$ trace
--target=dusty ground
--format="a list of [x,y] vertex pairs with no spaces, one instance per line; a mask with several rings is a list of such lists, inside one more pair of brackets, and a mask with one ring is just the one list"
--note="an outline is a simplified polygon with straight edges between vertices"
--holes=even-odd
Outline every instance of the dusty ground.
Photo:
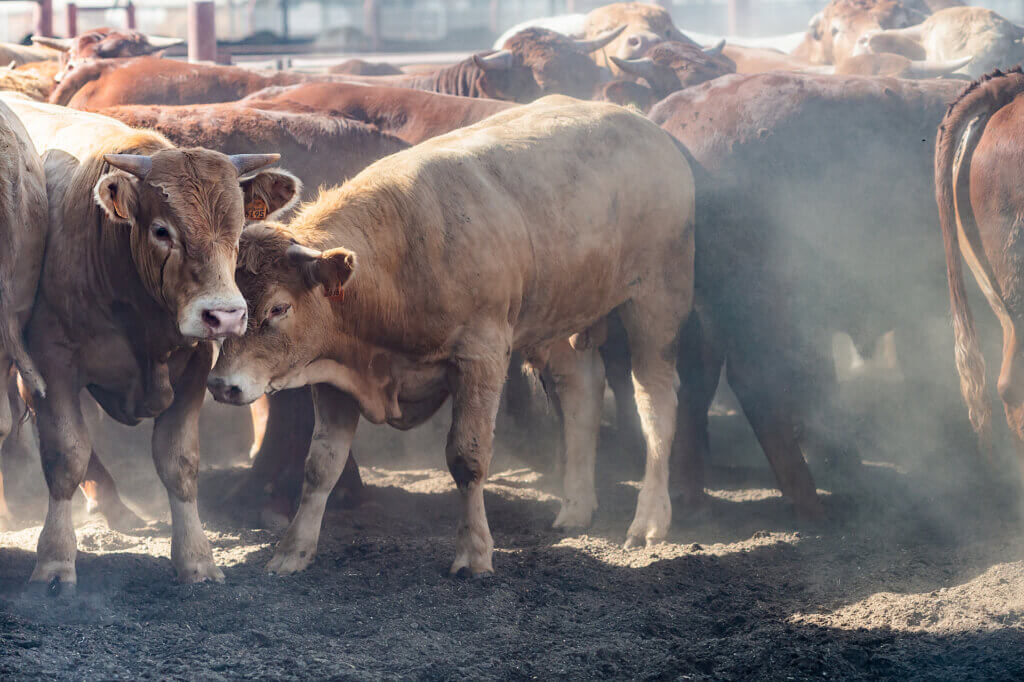
[[245,529],[217,502],[244,471],[225,464],[245,443],[227,445],[201,477],[202,513],[227,582],[186,587],[172,582],[165,500],[141,442],[117,435],[109,463],[131,505],[155,521],[147,531],[129,535],[108,531],[103,521],[83,515],[79,529],[79,594],[72,603],[22,594],[32,567],[41,508],[22,501],[32,526],[0,535],[0,679],[72,677],[77,679],[398,678],[865,679],[1023,679],[1024,667],[1024,542],[1013,499],[970,482],[976,463],[950,467],[957,454],[937,451],[922,443],[914,453],[871,451],[857,483],[819,475],[830,520],[818,527],[801,527],[774,488],[763,458],[733,416],[715,420],[716,463],[708,478],[713,507],[699,518],[677,518],[668,542],[649,551],[625,552],[620,547],[636,496],[637,458],[607,444],[599,461],[600,511],[586,535],[567,536],[548,530],[556,511],[556,484],[543,463],[553,444],[541,438],[529,451],[505,441],[497,455],[486,501],[496,546],[496,577],[477,581],[447,578],[452,551],[456,493],[442,465],[443,432],[438,424],[403,436],[362,428],[358,450],[370,499],[361,509],[329,511],[316,562],[306,573],[282,580],[263,573],[277,532]]

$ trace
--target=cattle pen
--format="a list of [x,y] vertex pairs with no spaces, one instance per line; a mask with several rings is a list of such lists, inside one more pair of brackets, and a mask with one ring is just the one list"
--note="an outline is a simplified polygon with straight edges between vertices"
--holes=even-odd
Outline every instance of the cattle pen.
[[36,0],[1,2],[0,150],[0,405],[0,680],[606,680],[1024,680],[1024,346],[1024,203],[1016,189],[1024,160],[1024,7],[1018,0],[966,5],[958,0],[652,0],[652,4],[590,0]]

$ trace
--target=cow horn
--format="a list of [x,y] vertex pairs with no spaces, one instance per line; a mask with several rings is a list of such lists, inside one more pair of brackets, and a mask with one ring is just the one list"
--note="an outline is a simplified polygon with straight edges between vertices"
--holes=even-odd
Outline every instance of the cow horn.
[[184,44],[186,42],[184,39],[171,37],[148,35],[146,37],[149,44],[156,50],[160,50]]
[[501,50],[489,55],[481,55],[477,54],[473,55],[473,60],[477,67],[485,71],[507,70],[512,68],[514,64],[514,56],[512,52],[508,50]]
[[104,154],[104,160],[110,165],[144,180],[152,168],[152,161],[151,157],[143,155],[127,154]]
[[577,49],[582,52],[587,53],[593,52],[604,47],[614,40],[628,27],[624,24],[607,31],[594,38],[587,40],[574,40]]
[[70,38],[60,38],[41,36],[32,36],[31,39],[34,44],[60,51],[69,51],[71,48],[74,40]]
[[650,83],[655,74],[655,65],[651,58],[647,57],[636,59],[622,59],[615,56],[608,56],[614,65],[624,72],[634,76],[645,78]]
[[273,153],[271,154],[241,154],[231,155],[229,158],[231,162],[236,168],[239,176],[242,176],[269,165],[277,162],[280,158],[280,154]]
[[906,71],[907,75],[917,78],[934,78],[947,76],[962,68],[968,64],[973,60],[973,56],[968,56],[963,58],[941,61],[911,61],[909,66]]
[[287,257],[294,262],[302,263],[314,261],[322,257],[322,252],[316,250],[294,242],[286,250]]
[[726,39],[722,39],[714,45],[710,47],[706,48],[702,48],[704,54],[708,56],[715,57],[721,55],[726,43]]

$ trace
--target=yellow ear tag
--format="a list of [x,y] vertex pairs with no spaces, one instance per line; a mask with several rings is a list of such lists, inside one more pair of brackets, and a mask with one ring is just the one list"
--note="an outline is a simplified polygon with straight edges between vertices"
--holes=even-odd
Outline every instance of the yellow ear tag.
[[117,216],[123,220],[128,221],[129,219],[126,208],[121,204],[123,203],[119,201],[115,198],[111,198],[111,202],[113,205],[114,211]]
[[256,197],[246,206],[245,215],[248,220],[263,220],[266,218],[268,208],[266,203],[262,198]]

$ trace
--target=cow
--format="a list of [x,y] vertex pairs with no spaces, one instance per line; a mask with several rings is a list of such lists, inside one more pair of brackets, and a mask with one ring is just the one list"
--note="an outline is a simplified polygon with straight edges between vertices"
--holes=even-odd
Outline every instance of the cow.
[[20,67],[13,68],[7,67],[0,67],[0,90],[17,92],[37,101],[47,101],[55,85],[52,79],[52,72],[40,74],[33,68],[35,64],[51,64],[56,66],[56,62],[39,62],[30,64],[30,68]]
[[866,33],[881,29],[896,29],[908,27],[923,21],[926,15],[903,4],[898,0],[831,0],[822,11],[812,17],[803,41],[791,54],[795,58],[814,64],[834,64],[853,55],[858,40]]
[[697,44],[684,35],[676,28],[668,11],[662,6],[635,2],[618,2],[598,7],[587,14],[584,30],[584,38],[595,39],[618,27],[624,27],[621,33],[600,50],[591,53],[596,64],[611,71],[614,76],[622,76],[619,68],[611,58],[634,59],[642,57],[656,44],[663,41],[672,41],[697,46]]
[[636,59],[621,59],[615,56],[608,57],[621,73],[644,79],[652,90],[653,98],[657,101],[678,90],[702,83],[736,71],[735,64],[722,55],[723,43],[710,48],[702,48],[679,42],[663,42],[656,45],[647,52],[647,56]]
[[32,46],[28,46],[15,43],[4,42],[0,44],[0,65],[8,66],[12,64],[18,66],[39,61],[57,60],[57,54],[49,49]]
[[603,317],[617,308],[629,334],[633,372],[647,442],[648,466],[627,546],[663,539],[672,516],[665,468],[675,422],[674,357],[676,336],[691,307],[693,181],[687,162],[668,136],[644,119],[614,105],[553,97],[505,112],[381,160],[341,187],[325,191],[288,225],[253,225],[242,236],[237,277],[252,312],[249,332],[238,340],[226,340],[208,384],[216,399],[241,406],[277,389],[313,384],[317,421],[298,512],[267,567],[282,575],[304,569],[314,559],[326,496],[339,476],[360,414],[371,421],[408,429],[432,416],[451,394],[453,407],[446,457],[461,500],[453,573],[490,574],[493,545],[484,510],[482,487],[488,473],[495,419],[511,351],[520,349],[535,366],[548,366],[563,417],[567,460],[566,493],[555,527],[586,526],[596,505],[593,464],[604,382],[598,352]]
[[58,83],[78,66],[90,60],[132,57],[150,55],[185,43],[183,39],[164,37],[144,34],[137,31],[104,27],[91,30],[71,38],[61,38],[41,36],[33,36],[32,40],[36,44],[59,51],[59,68],[53,80]]
[[392,64],[381,62],[368,62],[362,59],[352,58],[340,63],[329,66],[326,71],[330,74],[367,75],[367,76],[398,75],[404,72],[400,69]]
[[630,80],[617,79],[605,83],[594,97],[594,101],[602,101],[614,103],[634,110],[641,113],[646,113],[658,100],[653,91],[649,86]]
[[849,75],[882,76],[909,79],[948,78],[964,78],[957,72],[971,62],[972,57],[967,57],[943,61],[930,61],[912,60],[899,54],[884,53],[880,54],[859,54],[843,60],[834,67],[834,74]]
[[[168,492],[173,527],[171,561],[180,581],[222,580],[197,514],[198,416],[213,355],[212,341],[245,331],[247,309],[233,278],[237,245],[244,221],[243,197],[290,175],[263,168],[277,159],[274,154],[228,155],[200,148],[179,149],[154,131],[137,131],[106,117],[35,102],[13,95],[0,96],[26,123],[36,150],[42,154],[46,176],[49,222],[42,280],[26,331],[27,347],[47,388],[33,399],[44,471],[49,491],[49,508],[38,544],[36,565],[29,582],[72,592],[77,584],[75,535],[71,517],[71,497],[85,475],[93,452],[79,402],[85,388],[110,416],[132,426],[144,418],[155,418],[152,445],[154,465]],[[269,195],[269,214],[280,208]]]
[[994,69],[1012,66],[1024,60],[1024,30],[991,10],[978,7],[953,7],[935,13],[920,24],[907,28],[873,31],[861,36],[856,47],[857,53],[896,53],[912,59],[933,61],[965,59],[966,63],[960,71],[974,79]]
[[[12,365],[16,366],[26,384],[35,394],[42,395],[46,390],[45,382],[25,347],[23,329],[28,320],[36,294],[42,263],[47,224],[46,201],[46,182],[42,162],[24,126],[12,109],[0,102],[0,143],[4,151],[0,158],[0,277],[0,365],[5,377],[11,375]],[[15,409],[19,403],[16,395],[10,396],[6,388],[0,393],[0,447],[15,427]],[[16,526],[4,497],[3,476],[0,472],[0,528],[10,528]]]
[[310,83],[296,86],[271,87],[255,93],[239,101],[239,105],[258,109],[338,116],[367,123],[379,130],[413,144],[473,123],[515,105],[507,101],[451,96],[411,89],[346,83]]
[[966,261],[976,281],[1002,326],[1003,349],[997,387],[1019,459],[1024,467],[1024,374],[1021,363],[1020,329],[1024,315],[1021,306],[1021,230],[1017,217],[1020,213],[1019,186],[1015,172],[1022,160],[1021,147],[1013,142],[1020,131],[1024,113],[1020,97],[1024,90],[1024,74],[1019,66],[1005,73],[998,70],[973,83],[950,105],[939,129],[934,155],[935,193],[944,246],[955,343],[955,361],[971,424],[980,436],[982,450],[989,451],[992,446],[991,408],[987,397],[985,364],[965,286],[961,260]]
[[[656,105],[649,115],[687,148],[697,183],[696,341],[699,352],[679,353],[683,400],[692,407],[691,427],[678,433],[706,435],[708,409],[724,363],[728,381],[772,466],[781,489],[803,517],[820,517],[821,507],[801,447],[830,456],[835,436],[823,425],[837,423],[831,398],[834,371],[829,342],[834,331],[848,331],[861,348],[893,328],[910,395],[937,395],[953,377],[929,365],[936,340],[927,334],[927,319],[943,315],[942,255],[930,232],[936,218],[934,203],[921,199],[932,192],[930,143],[946,105],[962,86],[958,81],[921,81],[776,72],[767,74],[727,76],[675,93]],[[682,480],[684,506],[699,506],[705,502],[700,461],[696,461]],[[681,446],[682,453],[705,450],[707,441]],[[950,419],[950,430],[967,431]]]

